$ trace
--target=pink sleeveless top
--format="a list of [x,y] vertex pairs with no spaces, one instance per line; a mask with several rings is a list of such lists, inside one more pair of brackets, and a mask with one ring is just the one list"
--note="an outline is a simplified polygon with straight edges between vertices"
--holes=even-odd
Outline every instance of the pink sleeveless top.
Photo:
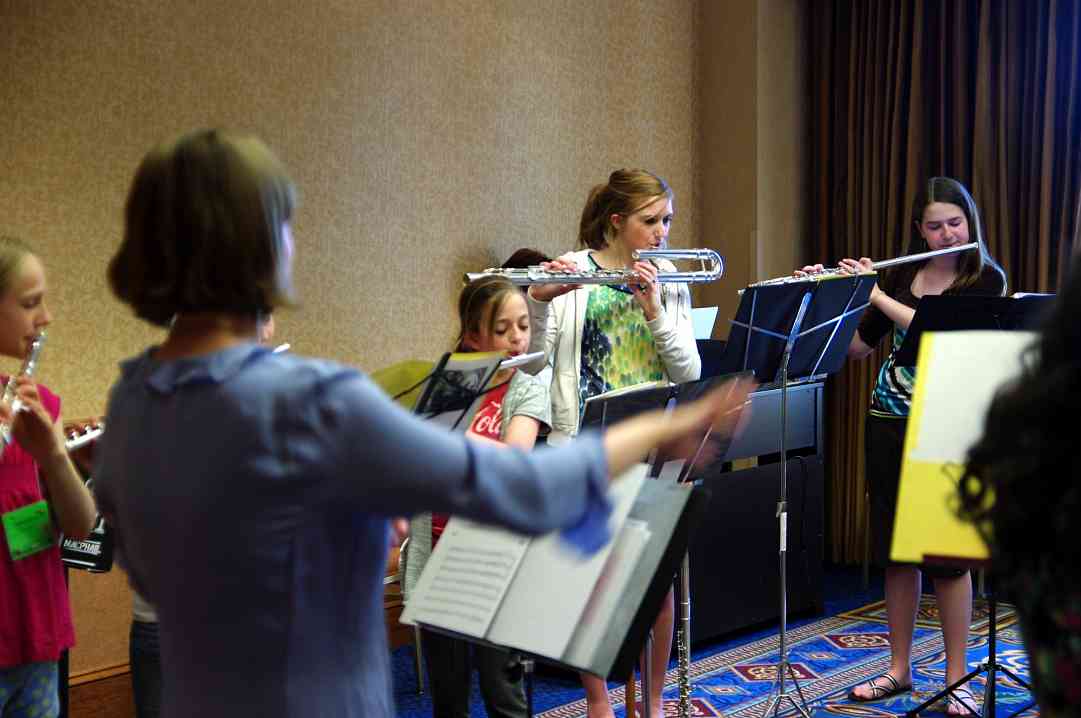
[[[74,645],[74,634],[66,585],[58,546],[53,547],[17,561],[12,561],[5,534],[0,529],[0,669],[34,662],[58,660],[62,651]],[[35,460],[15,442],[11,442],[0,461],[0,512],[4,513],[44,498]],[[44,406],[55,422],[60,410],[60,399],[40,383],[38,388]],[[0,387],[8,378],[0,376]]]

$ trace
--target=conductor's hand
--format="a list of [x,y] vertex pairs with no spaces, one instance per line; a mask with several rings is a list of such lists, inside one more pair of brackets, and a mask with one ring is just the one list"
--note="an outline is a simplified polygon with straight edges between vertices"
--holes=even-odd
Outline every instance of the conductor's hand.
[[390,520],[391,534],[391,546],[400,546],[405,539],[409,534],[409,520],[404,517],[396,517]]
[[[679,407],[669,414],[659,411],[645,413],[614,425],[604,434],[604,443],[611,477],[617,476],[641,460],[655,446],[667,457],[674,459],[690,457],[698,451],[708,431],[717,436],[729,436],[737,433],[740,416],[746,414],[747,395],[755,387],[751,380],[734,380],[714,389],[697,401]],[[700,461],[712,458],[702,454]]]
[[660,315],[661,309],[659,284],[657,280],[658,272],[655,265],[647,261],[636,261],[633,266],[633,270],[640,278],[640,282],[631,285],[634,298],[642,309],[646,320],[651,321]]
[[37,385],[29,378],[20,376],[17,380],[16,395],[21,405],[18,411],[13,413],[11,406],[0,405],[0,419],[11,426],[12,435],[22,448],[32,455],[38,463],[45,464],[54,454],[63,453],[63,440],[58,428],[42,404]]
[[[687,458],[697,452],[707,432],[714,436],[723,437],[734,436],[749,416],[748,394],[755,388],[755,382],[747,378],[724,383],[696,401],[679,407],[668,416],[667,437],[657,443],[657,447],[664,455],[673,459]],[[715,457],[703,456],[701,460],[707,460]]]
[[[530,296],[537,301],[546,302],[581,287],[582,284],[545,284],[531,285],[528,291]],[[540,266],[547,271],[553,273],[578,273],[579,269],[576,263],[570,258],[570,254],[565,254],[549,262],[543,262]]]

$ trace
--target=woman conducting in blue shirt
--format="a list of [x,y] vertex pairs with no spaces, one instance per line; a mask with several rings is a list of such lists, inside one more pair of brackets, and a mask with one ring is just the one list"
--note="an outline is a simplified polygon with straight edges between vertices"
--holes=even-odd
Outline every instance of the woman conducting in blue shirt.
[[701,433],[743,399],[714,394],[669,416],[646,414],[558,449],[535,453],[479,444],[426,424],[395,405],[360,372],[331,362],[271,351],[255,343],[259,317],[291,301],[293,186],[276,157],[257,139],[201,130],[155,148],[142,161],[128,196],[124,240],[109,266],[111,289],[142,319],[170,330],[164,342],[123,363],[108,405],[109,430],[102,442],[95,473],[101,507],[116,529],[118,546],[136,588],[158,608],[163,675],[162,716],[239,716],[393,716],[381,596],[389,517],[430,509],[535,533],[577,525],[591,512],[606,511],[605,484],[658,445],[676,454],[689,454]]

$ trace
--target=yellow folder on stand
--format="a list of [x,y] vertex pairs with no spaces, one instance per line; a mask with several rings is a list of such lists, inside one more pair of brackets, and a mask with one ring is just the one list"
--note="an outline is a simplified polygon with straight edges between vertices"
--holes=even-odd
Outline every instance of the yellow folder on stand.
[[1034,342],[1036,333],[1020,331],[951,331],[924,333],[920,344],[912,406],[906,433],[891,554],[894,561],[920,563],[927,558],[988,559],[988,549],[973,525],[957,517],[957,486],[969,449],[982,435],[985,416],[997,389],[1019,374],[1024,350]]
[[433,370],[436,362],[420,360],[405,360],[372,372],[369,376],[388,396],[394,398],[401,405],[410,410],[415,406],[420,394],[424,388],[424,380]]

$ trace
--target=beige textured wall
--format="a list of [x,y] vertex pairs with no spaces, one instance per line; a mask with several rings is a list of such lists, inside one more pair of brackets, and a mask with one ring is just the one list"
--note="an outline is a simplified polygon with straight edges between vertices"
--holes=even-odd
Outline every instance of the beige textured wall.
[[757,16],[754,2],[703,2],[699,9],[702,35],[699,63],[699,172],[698,179],[703,241],[719,247],[726,260],[725,280],[700,287],[696,294],[695,305],[716,305],[720,308],[713,337],[726,338],[728,333],[727,320],[733,316],[738,305],[737,289],[746,286],[755,275],[756,210],[758,173],[756,149],[758,140],[757,123]]
[[806,208],[805,143],[807,138],[806,117],[806,49],[803,28],[806,9],[803,3],[790,0],[759,0],[759,42],[757,50],[757,87],[759,140],[756,146],[758,172],[757,205],[756,280],[785,275],[803,263],[801,238],[805,230]]
[[737,290],[756,280],[787,274],[799,264],[801,239],[806,215],[803,196],[805,164],[806,82],[803,26],[805,9],[800,0],[757,0],[753,2],[702,2],[699,8],[700,33],[698,63],[699,140],[696,182],[699,190],[701,237],[706,246],[717,246],[726,257],[726,280],[701,287],[696,294],[696,305],[719,305],[719,313],[714,338],[726,338],[729,322],[740,302]]
[[[40,376],[63,395],[68,418],[100,413],[118,361],[160,337],[109,297],[104,269],[120,235],[122,206],[131,174],[144,152],[156,141],[191,128],[214,125],[256,132],[275,148],[296,177],[303,199],[294,227],[298,248],[296,276],[303,307],[280,317],[277,334],[300,352],[332,357],[369,370],[408,357],[432,357],[446,348],[454,332],[452,305],[462,272],[492,264],[524,244],[555,253],[572,247],[579,210],[589,187],[618,166],[645,166],[668,178],[678,196],[673,246],[722,246],[724,232],[702,237],[697,121],[696,22],[702,19],[697,1],[573,0],[410,1],[340,0],[308,3],[200,0],[172,4],[149,0],[0,0],[0,230],[22,236],[39,249],[50,275],[50,305],[56,317]],[[72,666],[75,673],[125,662],[130,599],[119,572],[103,576],[73,575],[72,587],[79,639]],[[753,193],[737,168],[740,186],[726,209],[747,213]],[[736,234],[747,253],[748,227]]]

